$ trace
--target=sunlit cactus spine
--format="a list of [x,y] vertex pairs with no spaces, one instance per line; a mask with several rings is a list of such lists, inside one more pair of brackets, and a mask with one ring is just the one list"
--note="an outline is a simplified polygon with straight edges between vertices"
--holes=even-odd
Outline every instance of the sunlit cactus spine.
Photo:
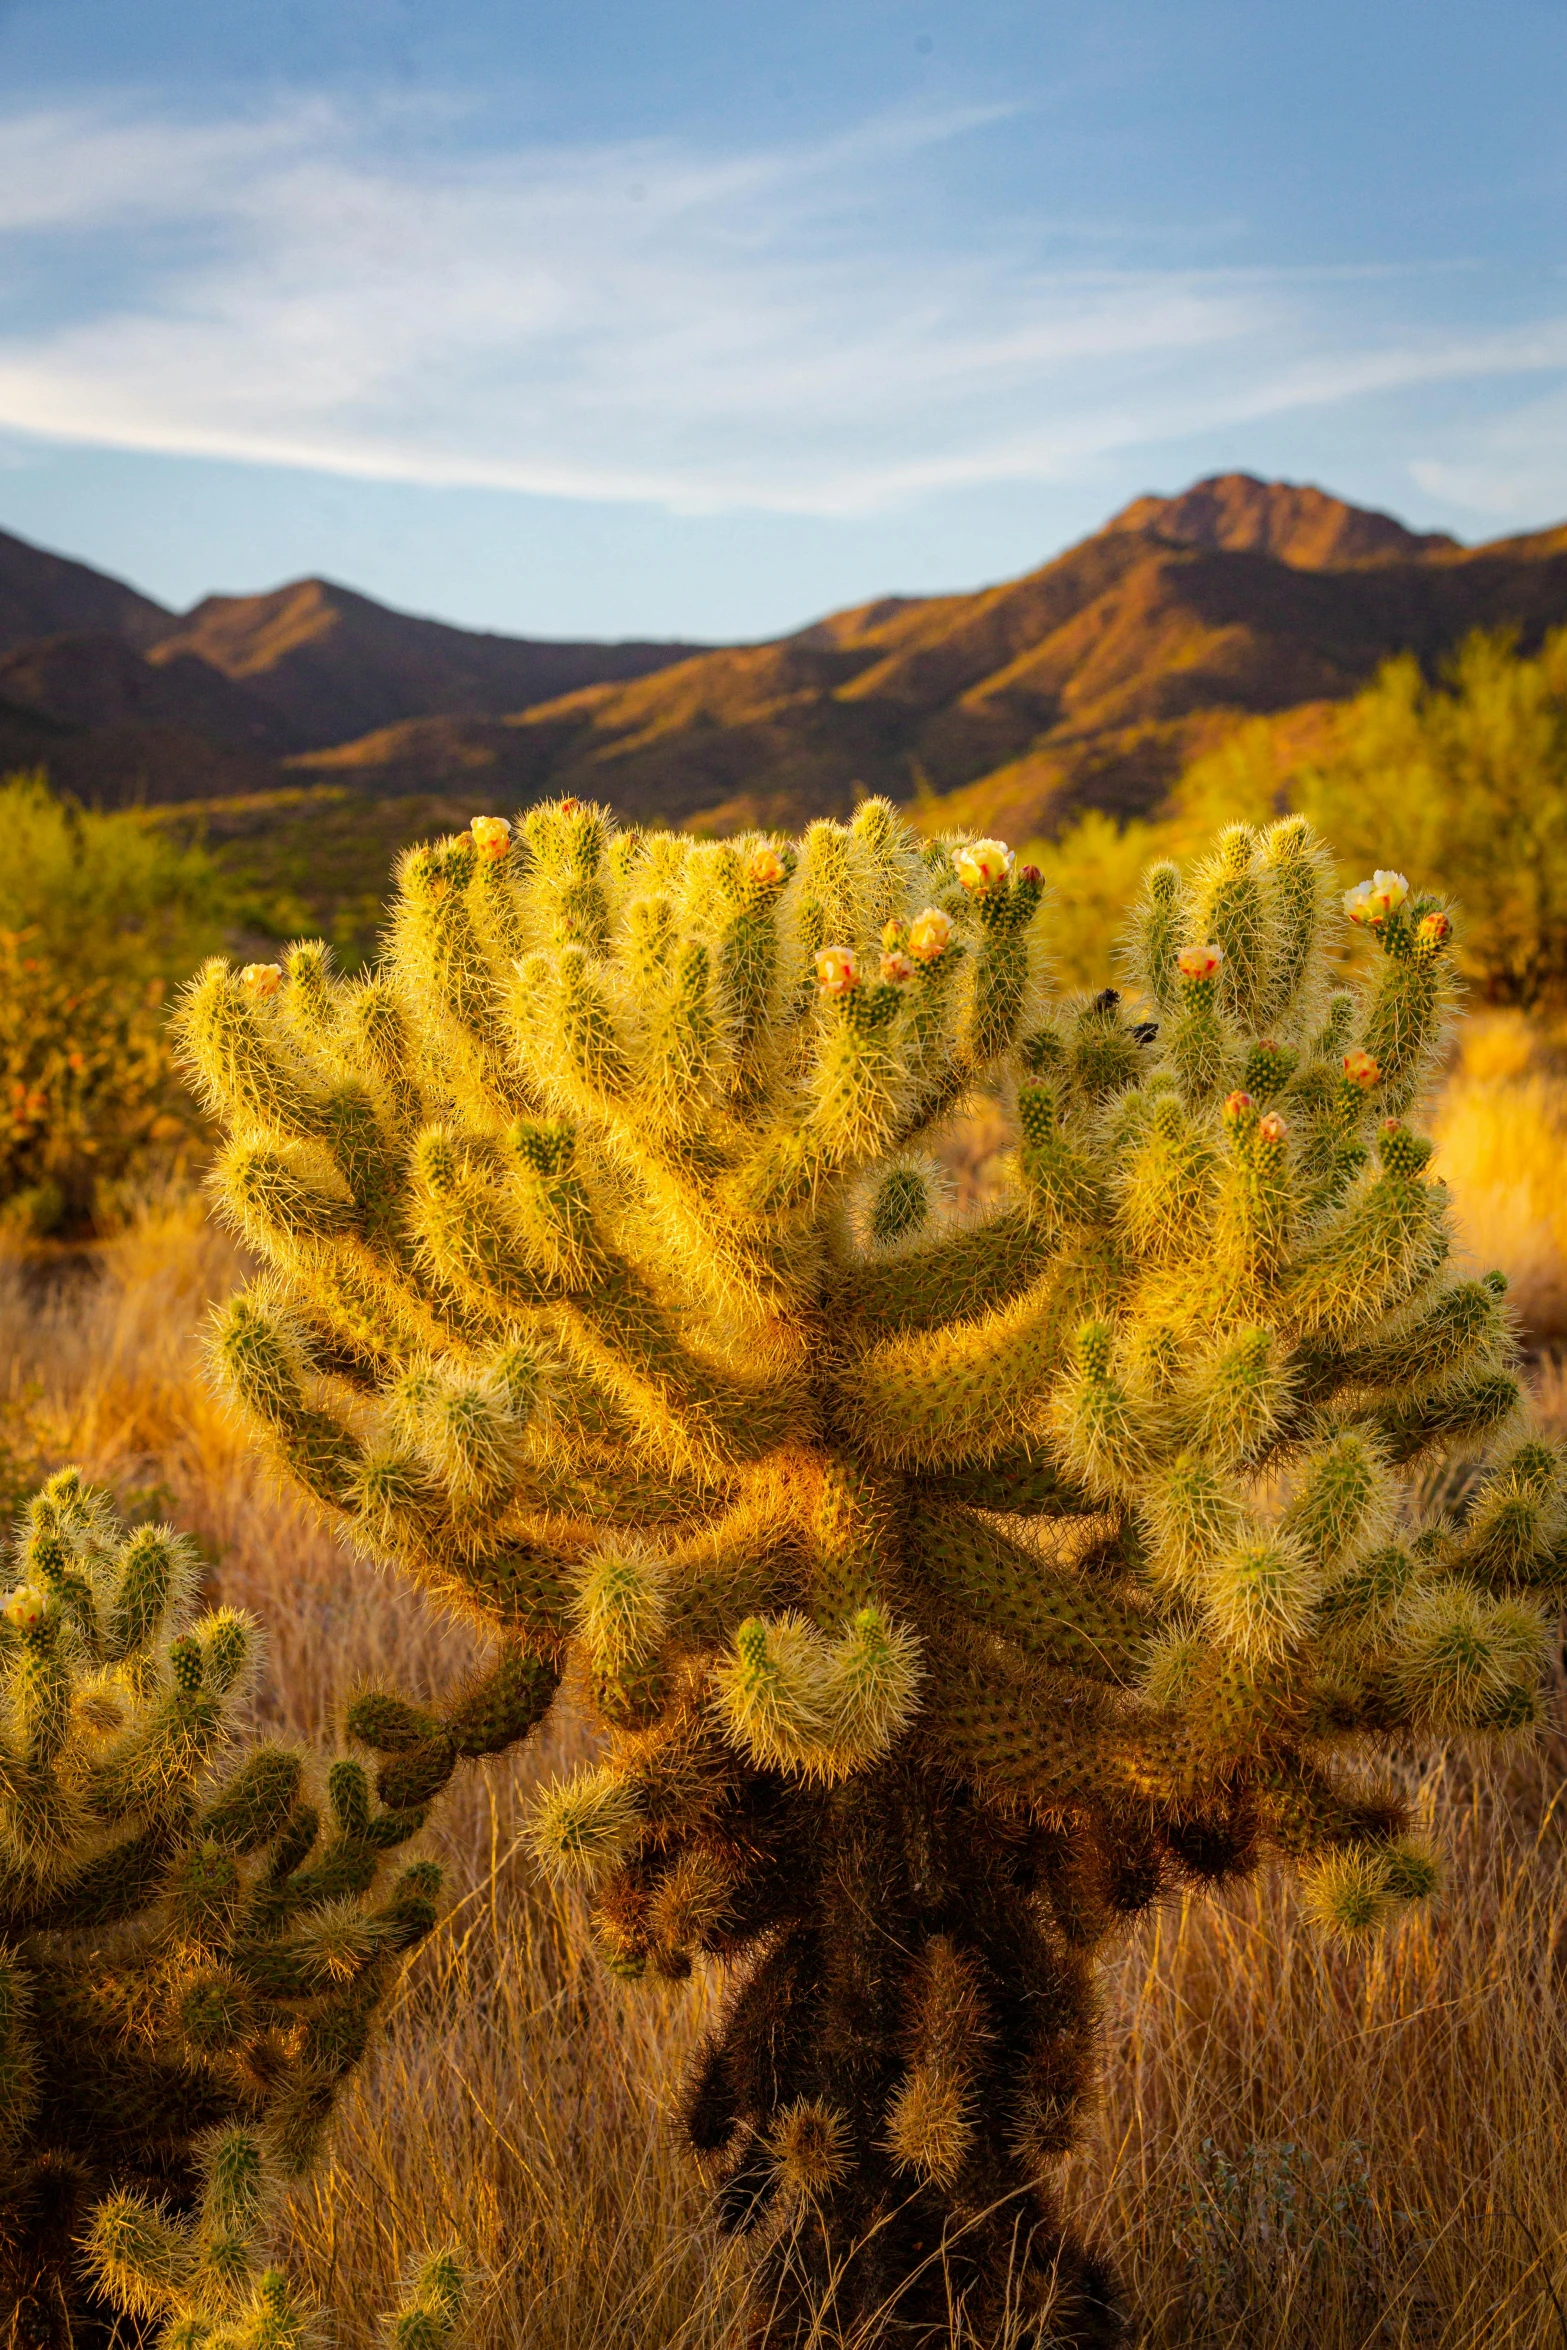
[[[1524,1419],[1499,1282],[1450,1267],[1446,1199],[1407,1120],[1452,1010],[1448,910],[1381,872],[1347,906],[1378,952],[1336,985],[1344,929],[1324,851],[1301,821],[1227,831],[1192,876],[1156,867],[1129,926],[1124,993],[1053,1002],[1039,877],[994,841],[922,842],[880,801],[792,842],[619,832],[603,810],[562,801],[415,851],[404,861],[384,962],[351,982],[309,943],[259,974],[209,966],[183,1007],[185,1050],[229,1136],[215,1179],[226,1212],[271,1268],[220,1317],[213,1348],[226,1388],[332,1523],[492,1632],[494,1671],[444,1709],[369,1692],[353,1725],[381,1753],[388,1801],[433,1785],[453,1752],[523,1734],[564,1676],[603,1729],[602,1760],[546,1793],[535,1841],[549,1867],[593,1881],[599,1946],[624,1975],[723,1961],[732,1987],[686,2108],[727,2224],[756,2231],[758,2338],[803,2342],[824,2299],[844,2326],[883,2317],[908,2341],[1000,2337],[1008,2305],[1078,2342],[1115,2338],[1107,2272],[1060,2234],[1050,2184],[1092,2086],[1095,1946],[1168,1888],[1286,1860],[1328,1931],[1362,1931],[1434,1885],[1397,1773],[1370,1755],[1430,1734],[1520,1735],[1538,1718],[1547,1618],[1564,1575],[1562,1463]],[[971,1215],[945,1204],[940,1146],[980,1085],[1010,1107],[1018,1141],[1005,1195]],[[1431,1464],[1450,1452],[1491,1463],[1447,1518],[1422,1509]]]
[[[262,2140],[239,2125],[214,2130],[198,2147],[198,2190],[194,2209],[185,2217],[137,2192],[117,2191],[95,2209],[84,2246],[85,2264],[107,2305],[146,2329],[155,2323],[154,2350],[323,2350],[333,2337],[321,2308],[265,2254],[278,2181],[269,2171]],[[455,2246],[419,2262],[380,2334],[384,2350],[454,2350],[469,2297],[463,2261]]]
[[[255,2132],[283,2175],[305,2166],[406,1953],[433,1925],[438,1871],[419,1861],[391,1876],[387,1862],[424,1823],[421,1808],[378,1808],[362,1764],[236,1741],[236,1719],[258,1662],[258,1627],[234,1609],[198,1610],[198,1563],[190,1544],[164,1526],[122,1527],[104,1497],[64,1469],[33,1498],[16,1538],[14,1587],[0,1607],[0,2300],[19,2350],[60,2350],[91,2338],[103,2311],[79,2264],[79,2237],[97,2200],[112,2194],[166,2203],[171,2227],[191,2200],[213,2131]],[[209,2181],[222,2202],[227,2170]]]

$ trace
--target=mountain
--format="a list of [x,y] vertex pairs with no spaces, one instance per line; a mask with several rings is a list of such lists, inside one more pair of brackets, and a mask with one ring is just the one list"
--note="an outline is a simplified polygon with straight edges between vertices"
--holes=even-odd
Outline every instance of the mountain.
[[408,718],[439,713],[463,716],[516,711],[594,683],[638,678],[703,649],[685,644],[542,642],[474,632],[392,610],[331,582],[311,577],[256,596],[210,596],[172,625],[150,649],[150,662],[160,668],[196,657],[269,710],[290,751],[327,745]]
[[549,642],[472,632],[399,612],[321,580],[304,580],[262,595],[209,597],[182,617],[109,576],[0,532],[0,772],[44,763],[57,785],[98,804],[176,802],[262,790],[277,785],[276,760],[424,713],[512,713],[594,682],[637,678],[701,649],[682,644]]
[[194,728],[216,741],[276,755],[293,746],[268,705],[194,655],[183,653],[158,663],[141,657],[122,636],[100,633],[49,636],[31,639],[0,655],[0,698],[69,727],[95,729],[141,723]]
[[[192,803],[192,817],[251,861],[274,829],[277,886],[306,908],[347,882],[324,871],[325,844],[413,837],[435,809],[510,809],[549,792],[608,799],[627,817],[717,831],[753,822],[794,826],[876,791],[919,806],[922,823],[965,823],[1019,841],[1050,831],[1087,804],[1125,816],[1156,807],[1189,759],[1248,715],[1326,704],[1354,693],[1389,655],[1407,649],[1434,665],[1473,627],[1510,626],[1526,645],[1567,618],[1567,526],[1469,548],[1304,486],[1228,473],[1171,496],[1141,496],[1072,548],[1022,577],[967,593],[878,598],[767,643],[706,649],[667,644],[540,643],[472,632],[394,611],[321,579],[297,582],[263,595],[210,597],[181,618],[83,567],[6,539],[0,546],[0,726],[0,763],[40,764],[86,800]],[[351,897],[372,906],[381,876],[355,866]]]
[[151,645],[175,623],[175,614],[116,579],[0,531],[0,653],[31,639],[67,633],[111,633],[139,650]]
[[1349,696],[1400,649],[1434,662],[1474,626],[1515,626],[1527,641],[1567,617],[1567,528],[1471,549],[1309,489],[1230,474],[1171,498],[1143,497],[1068,552],[1022,578],[968,594],[885,600],[844,611],[774,643],[709,652],[628,684],[600,684],[498,720],[427,718],[291,761],[293,774],[380,795],[460,788],[506,805],[552,791],[608,800],[629,816],[719,830],[753,822],[786,825],[848,808],[861,790],[939,803],[930,813],[1028,838],[1088,803],[1125,815],[1153,807],[1189,758],[1242,716]]
[[1408,558],[1455,548],[1459,544],[1446,533],[1415,534],[1386,513],[1354,507],[1310,485],[1264,482],[1243,473],[1208,478],[1173,499],[1147,495],[1133,501],[1105,526],[1112,531],[1150,529],[1174,544],[1264,554],[1303,569],[1324,569],[1362,562]]

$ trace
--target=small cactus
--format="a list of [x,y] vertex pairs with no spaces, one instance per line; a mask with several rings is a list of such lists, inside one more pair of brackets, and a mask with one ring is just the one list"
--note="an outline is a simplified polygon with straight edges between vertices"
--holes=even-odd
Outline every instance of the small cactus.
[[[233,1609],[198,1611],[196,1556],[168,1526],[125,1529],[75,1470],[62,1470],[32,1499],[15,1545],[18,1582],[0,1608],[0,2305],[20,2311],[28,2350],[67,2350],[94,2309],[77,2263],[76,2240],[95,2202],[121,2213],[125,2277],[134,2254],[147,2281],[141,2311],[161,2276],[176,2307],[191,2277],[223,2291],[259,2209],[259,2141],[282,2173],[305,2165],[406,1953],[434,1924],[438,1871],[418,1861],[389,1878],[388,1863],[424,1823],[422,1808],[378,1809],[360,1762],[320,1763],[291,1747],[235,1747],[234,1716],[258,1663],[259,1629]],[[257,2283],[255,2347],[305,2340],[264,2276]],[[202,2194],[199,2255],[180,2215]]]
[[[617,1972],[678,1978],[704,1957],[730,1969],[728,2008],[690,2086],[688,2136],[718,2169],[724,2223],[755,2231],[765,2338],[804,2341],[829,2286],[839,2324],[890,2315],[907,2341],[944,2341],[953,2292],[982,2342],[1032,2276],[1058,2336],[1100,2340],[1111,2322],[1103,2269],[1060,2238],[1049,2186],[1092,2081],[1095,1946],[1166,1889],[1283,1861],[1327,1932],[1362,1933],[1435,1883],[1376,1749],[1432,1732],[1517,1736],[1537,1718],[1546,1621],[1565,1577],[1562,1462],[1525,1423],[1499,1278],[1461,1278],[1427,1140],[1408,1124],[1452,1006],[1447,909],[1385,871],[1337,908],[1324,849],[1300,820],[1226,830],[1197,871],[1148,874],[1125,949],[1136,1000],[1051,1000],[1040,876],[995,841],[920,842],[881,801],[792,842],[619,832],[603,810],[563,800],[408,855],[383,964],[352,982],[302,944],[270,992],[211,964],[182,1006],[184,1050],[227,1136],[216,1191],[268,1270],[219,1316],[213,1350],[229,1395],[331,1523],[495,1637],[499,1677],[427,1710],[371,1692],[353,1715],[390,1803],[431,1792],[456,1756],[524,1734],[564,1676],[604,1730],[602,1759],[543,1795],[533,1829],[541,1860],[594,1886],[594,1933]],[[1018,1138],[1010,1191],[982,1214],[954,1213],[935,1171],[943,1132],[979,1083],[1008,1106]],[[1454,1516],[1422,1517],[1417,1498],[1431,1458],[1456,1449],[1492,1465]],[[1371,973],[1333,984],[1357,928],[1375,952]]]
[[[186,2217],[138,2193],[120,2190],[97,2205],[85,2242],[85,2265],[106,2305],[134,2320],[161,2320],[157,2350],[324,2350],[331,2337],[318,2306],[264,2255],[264,2242],[276,2190],[260,2139],[239,2125],[216,2128],[198,2147],[194,2210]],[[455,2350],[468,2296],[462,2256],[453,2246],[418,2264],[406,2281],[399,2308],[383,2320],[383,2350]]]

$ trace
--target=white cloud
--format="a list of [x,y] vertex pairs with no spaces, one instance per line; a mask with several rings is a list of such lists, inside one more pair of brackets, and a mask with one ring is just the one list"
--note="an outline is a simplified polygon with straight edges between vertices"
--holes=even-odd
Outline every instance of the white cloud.
[[669,141],[499,154],[460,150],[449,114],[347,116],[314,103],[245,121],[189,124],[98,110],[38,112],[0,126],[0,229],[9,230],[19,315],[0,336],[0,426],[60,440],[317,467],[342,474],[714,508],[854,514],[963,484],[1060,478],[1088,457],[1275,412],[1436,380],[1567,367],[1567,320],[1472,339],[1379,327],[1353,275],[1061,267],[1049,229],[932,243],[930,207],[907,201],[938,147],[986,128],[984,115],[889,120],[812,147],[705,157]]

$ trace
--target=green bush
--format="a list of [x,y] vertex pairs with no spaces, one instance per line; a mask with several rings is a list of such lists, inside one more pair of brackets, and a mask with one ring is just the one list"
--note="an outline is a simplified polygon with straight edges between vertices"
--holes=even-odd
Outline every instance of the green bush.
[[1376,869],[1397,841],[1413,881],[1440,879],[1464,910],[1455,955],[1461,973],[1485,1000],[1533,1009],[1567,1000],[1567,634],[1567,627],[1548,637],[1536,655],[1520,655],[1507,632],[1473,634],[1432,682],[1410,654],[1387,663],[1371,687],[1309,728],[1298,713],[1250,721],[1190,766],[1160,817],[1118,829],[1109,817],[1092,810],[1054,841],[1029,847],[1057,901],[1052,944],[1057,970],[1066,985],[1099,986],[1110,976],[1107,943],[1119,908],[1146,862],[1161,856],[1185,859],[1226,820],[1259,824],[1288,811],[1304,814],[1330,838],[1349,870]]
[[19,776],[0,783],[0,833],[8,850],[0,869],[0,1222],[28,1235],[89,1230],[102,1211],[106,1184],[189,1149],[200,1125],[172,1069],[165,1033],[165,1000],[170,983],[185,975],[223,936],[224,886],[203,849],[171,843],[134,811],[94,814],[51,795],[42,776]]

